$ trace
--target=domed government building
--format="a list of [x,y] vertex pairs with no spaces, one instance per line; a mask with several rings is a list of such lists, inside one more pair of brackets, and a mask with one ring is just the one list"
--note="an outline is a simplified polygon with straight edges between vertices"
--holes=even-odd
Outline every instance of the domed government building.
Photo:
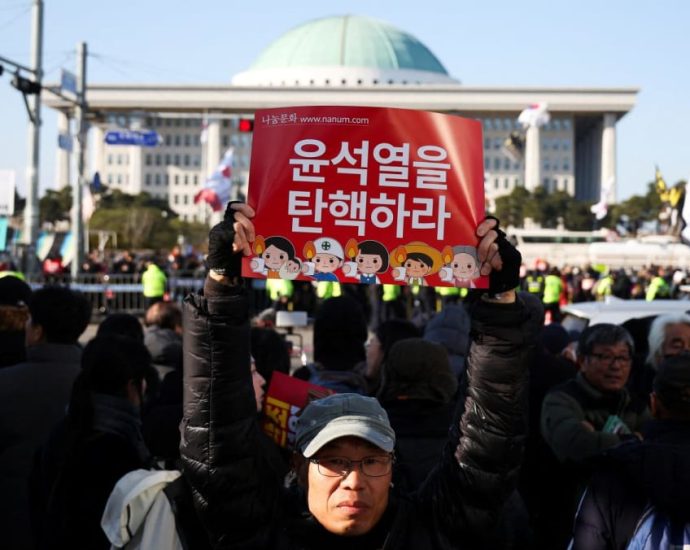
[[[263,108],[308,105],[356,105],[428,110],[479,119],[484,128],[485,194],[489,202],[521,185],[531,190],[540,185],[549,190],[565,190],[580,199],[598,199],[602,182],[616,181],[616,122],[633,108],[638,90],[634,88],[484,87],[464,85],[448,73],[439,59],[415,37],[382,21],[349,15],[319,19],[296,27],[269,44],[249,69],[236,75],[228,85],[101,84],[89,83],[87,95],[91,123],[89,173],[99,172],[102,181],[112,188],[135,194],[143,191],[167,200],[171,208],[188,221],[208,219],[205,204],[194,205],[193,198],[228,147],[234,147],[234,176],[239,189],[247,184],[253,112]],[[524,133],[516,118],[527,105],[546,102],[552,119],[546,125],[528,132],[525,145],[528,162],[505,154],[503,145],[512,132]],[[160,137],[157,147],[108,145],[105,140],[106,132],[123,129],[156,131]],[[66,133],[73,113],[71,106],[57,96],[45,92],[43,102],[59,112],[59,133]],[[56,185],[60,187],[70,184],[69,152],[57,149]]]

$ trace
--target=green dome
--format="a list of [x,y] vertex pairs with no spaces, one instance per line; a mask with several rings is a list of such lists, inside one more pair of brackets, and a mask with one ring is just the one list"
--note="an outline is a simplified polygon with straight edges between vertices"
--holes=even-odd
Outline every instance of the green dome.
[[411,35],[386,23],[367,17],[348,15],[318,19],[301,25],[287,32],[269,45],[247,71],[236,76],[233,82],[240,84],[290,85],[325,84],[350,85],[368,83],[447,83],[456,81],[449,77],[444,67],[425,45]]

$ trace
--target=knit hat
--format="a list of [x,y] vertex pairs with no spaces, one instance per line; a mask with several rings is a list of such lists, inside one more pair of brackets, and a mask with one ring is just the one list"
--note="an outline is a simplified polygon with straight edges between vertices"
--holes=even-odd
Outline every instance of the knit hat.
[[690,354],[684,353],[679,355],[671,357],[663,361],[657,370],[654,378],[653,385],[654,392],[670,412],[685,415],[690,414]]
[[361,307],[358,302],[346,295],[325,300],[316,313],[313,332],[314,354],[314,360],[319,363],[327,370],[351,370],[359,362],[365,360],[365,351],[364,346],[368,335],[366,321]]
[[32,291],[29,285],[17,277],[11,275],[0,277],[0,305],[19,306],[24,305],[28,305],[31,299]]
[[424,399],[442,403],[449,403],[455,394],[458,384],[457,379],[451,370],[447,352],[441,345],[419,338],[412,338],[396,342],[391,349],[387,360],[384,366],[382,383],[378,398],[384,403],[402,398],[411,399]]

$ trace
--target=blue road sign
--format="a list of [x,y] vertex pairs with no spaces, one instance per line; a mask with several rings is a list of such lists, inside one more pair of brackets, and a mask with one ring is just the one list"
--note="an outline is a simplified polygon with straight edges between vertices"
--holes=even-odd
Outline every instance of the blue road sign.
[[71,152],[73,147],[72,137],[68,134],[58,134],[58,148]]
[[77,93],[77,80],[76,76],[72,73],[62,68],[61,73],[61,89],[64,93],[66,91],[76,95]]
[[156,147],[159,143],[159,135],[154,131],[142,131],[120,130],[108,131],[105,135],[105,142],[110,145],[130,145],[146,147]]

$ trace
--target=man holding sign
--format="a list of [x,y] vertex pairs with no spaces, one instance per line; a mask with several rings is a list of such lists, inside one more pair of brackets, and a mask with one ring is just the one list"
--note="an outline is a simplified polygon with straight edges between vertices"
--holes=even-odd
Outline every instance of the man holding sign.
[[353,394],[336,394],[309,404],[297,423],[294,467],[301,491],[290,496],[271,475],[259,442],[261,435],[251,383],[247,297],[240,274],[240,259],[252,256],[251,243],[255,239],[254,210],[245,204],[229,204],[224,221],[210,231],[208,264],[210,268],[202,296],[190,294],[185,303],[184,362],[185,396],[181,451],[185,475],[193,489],[195,503],[213,548],[320,549],[326,548],[391,549],[439,549],[478,546],[492,526],[504,502],[515,486],[526,429],[527,358],[534,335],[526,333],[530,313],[515,295],[521,256],[506,240],[495,219],[487,219],[475,227],[481,275],[490,279],[489,289],[471,305],[473,343],[469,356],[467,397],[451,427],[448,442],[436,468],[414,496],[398,494],[392,484],[395,456],[395,436],[385,413],[376,400]]

